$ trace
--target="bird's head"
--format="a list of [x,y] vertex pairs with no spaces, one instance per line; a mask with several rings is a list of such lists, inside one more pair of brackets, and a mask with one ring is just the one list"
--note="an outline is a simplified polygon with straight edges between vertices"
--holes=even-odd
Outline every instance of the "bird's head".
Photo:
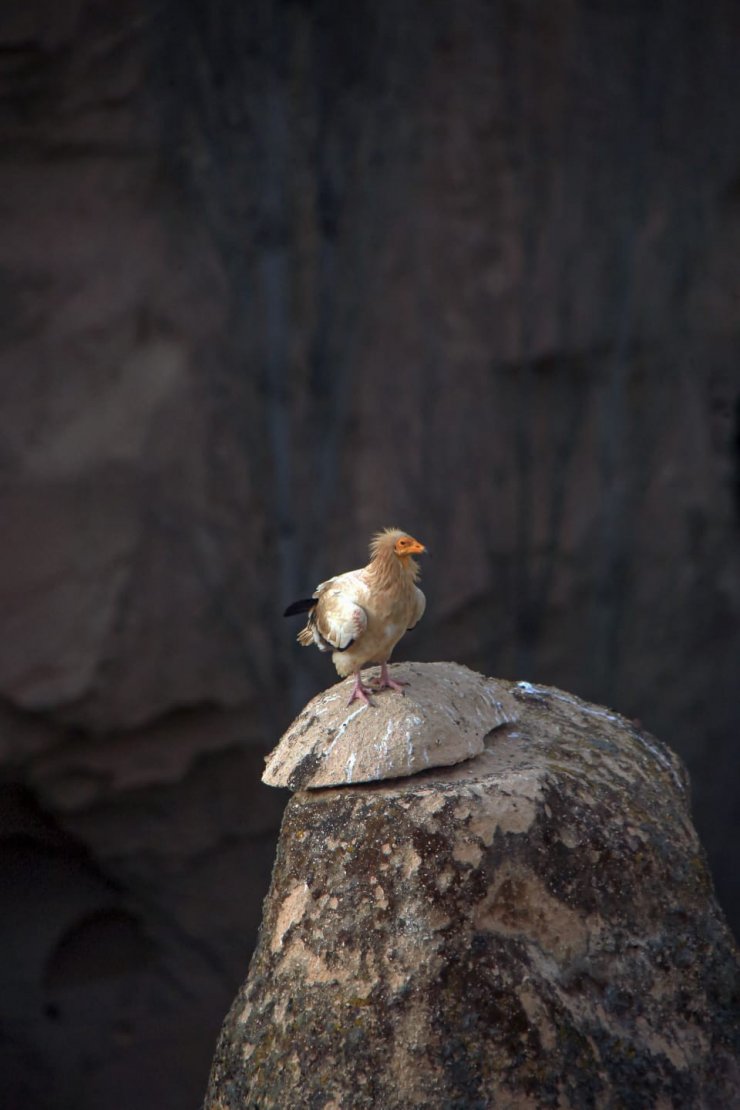
[[412,560],[412,556],[428,552],[425,545],[399,529],[385,529],[374,536],[371,545],[370,552],[373,560],[380,560],[384,563],[395,558],[399,560],[404,568],[411,569],[415,566]]
[[403,559],[416,554],[422,554],[426,552],[426,547],[417,540],[410,536],[403,534],[398,537],[393,546],[394,553],[400,558]]

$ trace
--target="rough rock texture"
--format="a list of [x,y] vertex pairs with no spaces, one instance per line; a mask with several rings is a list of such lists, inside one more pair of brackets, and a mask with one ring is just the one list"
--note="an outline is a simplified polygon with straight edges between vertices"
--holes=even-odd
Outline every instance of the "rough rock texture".
[[522,708],[519,723],[493,732],[485,752],[464,764],[391,783],[296,794],[287,807],[259,942],[247,981],[231,1009],[217,1047],[206,1110],[249,1110],[290,1107],[477,1108],[715,1108],[735,1106],[740,1098],[740,968],[732,941],[714,898],[702,851],[689,816],[687,775],[676,755],[631,722],[555,689],[522,683],[510,689]]
[[354,681],[350,678],[312,699],[267,758],[262,782],[295,790],[404,777],[437,766],[449,766],[483,752],[485,736],[493,729],[517,721],[518,708],[508,691],[494,679],[485,678],[458,664],[447,663],[399,664],[391,668],[395,680],[409,683],[403,695],[386,690],[374,696],[372,705],[346,703]]

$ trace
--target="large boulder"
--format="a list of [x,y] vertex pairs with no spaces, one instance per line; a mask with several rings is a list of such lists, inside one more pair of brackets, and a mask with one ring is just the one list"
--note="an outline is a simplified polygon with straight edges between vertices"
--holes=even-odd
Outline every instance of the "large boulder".
[[252,968],[225,1022],[214,1062],[206,1110],[299,1107],[562,1107],[729,1107],[740,1097],[737,1045],[738,963],[690,816],[687,776],[678,758],[660,742],[617,715],[550,687],[502,683],[519,707],[519,720],[490,733],[485,751],[466,762],[394,781],[296,793],[286,809],[273,878]]

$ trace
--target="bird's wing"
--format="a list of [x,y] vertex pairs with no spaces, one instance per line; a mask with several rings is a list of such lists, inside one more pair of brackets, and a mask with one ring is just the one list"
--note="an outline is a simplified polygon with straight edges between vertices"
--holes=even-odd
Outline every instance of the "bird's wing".
[[408,627],[410,630],[417,624],[423,615],[426,607],[426,598],[422,591],[417,587],[415,587],[415,609]]
[[362,603],[366,599],[367,587],[357,572],[349,572],[322,583],[317,587],[316,594],[318,599],[314,615],[314,623],[323,640],[337,651],[344,651],[365,632],[368,619],[366,610]]

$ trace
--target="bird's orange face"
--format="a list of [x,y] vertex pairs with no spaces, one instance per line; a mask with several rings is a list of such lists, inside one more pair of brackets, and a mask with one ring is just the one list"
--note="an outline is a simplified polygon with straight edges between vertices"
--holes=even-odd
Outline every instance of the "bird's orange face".
[[412,537],[404,535],[397,540],[394,546],[395,554],[400,558],[404,559],[417,554],[422,554],[426,552],[425,546]]

